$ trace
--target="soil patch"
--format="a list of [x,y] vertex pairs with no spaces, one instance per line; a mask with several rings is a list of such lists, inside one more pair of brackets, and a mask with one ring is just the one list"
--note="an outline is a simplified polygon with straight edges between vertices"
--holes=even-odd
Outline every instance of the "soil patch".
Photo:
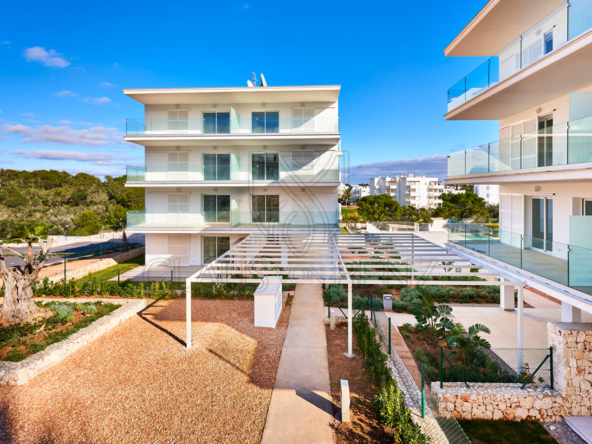
[[535,421],[525,421],[517,422],[501,420],[494,421],[482,420],[461,420],[459,423],[473,444],[521,444],[525,443],[534,444],[557,444],[557,442],[542,425]]
[[[347,326],[339,326],[333,331],[326,325],[327,346],[329,359],[329,368],[331,387],[331,393],[334,406],[341,406],[340,380],[348,380],[350,392],[350,423],[335,423],[336,444],[357,443],[393,443],[393,430],[381,424],[379,416],[372,406],[374,396],[378,394],[379,388],[373,384],[371,376],[364,368],[364,362],[358,351],[354,358],[349,358],[343,353],[347,348]],[[354,333],[354,352],[357,345],[356,337]],[[335,416],[339,411],[333,411]]]

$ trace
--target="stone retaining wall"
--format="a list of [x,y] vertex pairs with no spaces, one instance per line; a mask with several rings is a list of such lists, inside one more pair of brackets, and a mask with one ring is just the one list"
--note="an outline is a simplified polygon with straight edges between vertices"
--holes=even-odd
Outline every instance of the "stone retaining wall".
[[103,301],[121,305],[121,307],[102,317],[87,327],[82,329],[60,342],[51,345],[44,350],[33,355],[19,362],[0,361],[0,385],[20,385],[24,384],[41,372],[55,365],[66,357],[124,321],[133,316],[146,307],[146,299],[114,299],[84,298],[68,299],[44,298],[39,300],[47,301],[56,300],[79,303]]
[[547,323],[549,345],[553,347],[554,373],[555,386],[564,398],[564,405],[570,416],[592,416],[592,410],[592,323]]
[[[67,281],[80,279],[88,275],[105,269],[140,256],[145,254],[145,247],[140,247],[126,252],[115,255],[109,258],[105,258],[102,260],[96,260],[96,262],[66,271],[66,277]],[[63,273],[48,277],[47,278],[49,282],[57,283],[63,281]]]
[[529,384],[524,390],[520,389],[521,384],[483,383],[470,383],[469,389],[462,382],[456,383],[445,383],[442,390],[439,382],[433,382],[431,391],[438,395],[440,413],[448,418],[465,419],[509,420],[513,421],[536,420],[543,422],[553,422],[560,421],[569,413],[564,404],[563,398],[560,392],[533,384]]

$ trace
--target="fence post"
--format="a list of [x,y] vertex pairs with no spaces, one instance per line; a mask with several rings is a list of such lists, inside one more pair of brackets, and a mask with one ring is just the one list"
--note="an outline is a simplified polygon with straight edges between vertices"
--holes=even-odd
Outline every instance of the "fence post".
[[100,259],[102,262],[103,254],[102,243],[100,246]]
[[118,268],[118,287],[120,284],[120,271]]
[[440,388],[443,389],[443,356],[444,354],[443,350],[443,346],[441,346],[440,361]]
[[327,294],[328,298],[328,312],[327,317],[330,318],[331,298],[330,294]]
[[421,374],[422,402],[422,418],[425,418],[425,392],[424,373],[424,364],[421,364]]
[[389,356],[391,353],[391,319],[392,318],[388,317],[388,344],[389,344],[388,348]]
[[553,350],[552,346],[549,347],[550,367],[550,385],[551,389],[554,389],[554,380],[553,361]]
[[174,283],[173,276],[173,270],[171,270],[171,290],[173,290],[173,281]]
[[371,311],[371,320],[370,318],[371,322],[374,316],[373,301],[373,299],[372,294],[370,294]]
[[64,256],[64,287],[66,284],[66,280],[67,282],[66,275],[66,262],[67,258]]

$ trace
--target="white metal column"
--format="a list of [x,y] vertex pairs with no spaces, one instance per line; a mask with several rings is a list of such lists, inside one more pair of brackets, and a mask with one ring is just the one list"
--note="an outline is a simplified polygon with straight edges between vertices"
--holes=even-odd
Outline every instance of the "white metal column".
[[[500,285],[500,306],[503,310],[508,311],[514,311],[515,307],[514,294],[514,289],[515,289],[513,285]],[[501,280],[504,281],[503,277]]]
[[578,308],[562,300],[561,307],[561,322],[566,322],[573,323],[571,322],[580,323],[581,321],[581,309]]
[[524,285],[517,285],[518,295],[518,302],[517,325],[517,370],[519,374],[521,370],[523,363],[523,358],[522,351],[523,347],[524,327],[524,322],[523,318],[524,310]]
[[191,304],[191,282],[189,278],[186,281],[186,345],[187,349],[191,348]]
[[348,350],[347,357],[353,357],[353,341],[352,336],[353,332],[352,331],[353,316],[352,303],[352,284],[348,282]]

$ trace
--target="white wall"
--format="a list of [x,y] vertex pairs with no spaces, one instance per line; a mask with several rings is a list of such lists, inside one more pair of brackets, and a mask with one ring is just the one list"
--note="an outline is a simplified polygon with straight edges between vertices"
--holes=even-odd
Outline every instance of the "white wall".
[[484,199],[487,203],[487,205],[495,205],[499,204],[499,185],[475,185],[474,190],[475,194]]

